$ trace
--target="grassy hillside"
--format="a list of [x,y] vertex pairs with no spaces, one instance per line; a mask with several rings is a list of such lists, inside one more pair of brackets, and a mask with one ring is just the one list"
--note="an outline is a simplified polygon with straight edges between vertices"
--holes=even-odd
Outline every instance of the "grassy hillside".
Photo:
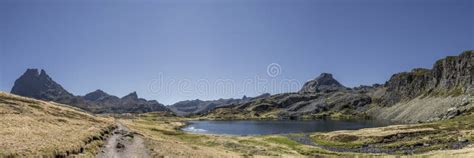
[[107,118],[97,117],[69,106],[55,103],[42,101],[18,96],[7,93],[0,92],[0,157],[16,156],[25,157],[33,157],[44,156],[51,157],[56,156],[79,155],[88,156],[96,153],[104,135],[113,128],[113,119]]
[[[399,125],[377,128],[372,128],[357,130],[339,131],[324,133],[316,133],[310,136],[316,143],[324,145],[327,149],[347,151],[357,151],[361,152],[368,151],[377,151],[394,154],[419,154],[433,156],[441,156],[470,157],[474,156],[473,148],[474,128],[474,111],[472,110],[453,119],[438,121],[430,123],[407,125]],[[428,150],[433,152],[426,153]]]

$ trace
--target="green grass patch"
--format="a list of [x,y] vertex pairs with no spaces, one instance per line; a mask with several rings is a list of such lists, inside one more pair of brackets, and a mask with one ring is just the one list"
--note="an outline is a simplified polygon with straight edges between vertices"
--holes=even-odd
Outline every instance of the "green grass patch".
[[204,138],[208,138],[206,136],[202,135],[191,134],[187,134],[183,133],[185,134],[175,135],[176,138],[182,139],[180,140],[196,143],[200,143],[198,142]]
[[299,145],[301,145],[297,142],[289,139],[289,138],[281,136],[274,136],[272,137],[266,138],[266,142],[267,141],[279,144],[285,145],[289,147],[294,149],[296,147]]
[[238,142],[242,144],[253,145],[265,146],[269,146],[267,143],[260,141],[248,139],[244,139],[246,140],[239,140]]
[[304,146],[300,146],[294,150],[298,151],[297,152],[303,155],[310,156],[316,156],[314,157],[323,156],[343,156],[343,153],[334,152],[330,151],[320,148],[316,147]]
[[363,145],[368,143],[369,142],[361,141],[346,141],[342,142],[336,141],[329,141],[331,140],[322,139],[317,136],[312,136],[314,137],[311,137],[313,141],[317,144],[325,146],[339,147],[342,148],[355,148],[363,146]]
[[154,128],[149,129],[152,131],[159,132],[165,135],[169,135],[174,136],[186,134],[184,132],[176,131],[162,130],[163,129]]
[[220,144],[214,141],[206,141],[204,144],[205,146],[214,147],[219,145]]
[[310,146],[301,144],[286,137],[281,136],[278,136],[274,137],[270,137],[265,139],[269,142],[270,142],[287,146],[293,150],[303,155],[310,156],[339,156],[342,154],[335,152],[329,151],[318,147]]

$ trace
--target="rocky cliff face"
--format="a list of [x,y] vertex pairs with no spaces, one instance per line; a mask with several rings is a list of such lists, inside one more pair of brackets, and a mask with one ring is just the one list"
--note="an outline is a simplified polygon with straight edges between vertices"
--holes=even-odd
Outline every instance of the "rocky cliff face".
[[464,51],[461,55],[457,56],[450,56],[440,60],[436,62],[431,71],[432,77],[431,83],[429,88],[433,92],[461,94],[459,93],[468,93],[473,94],[474,62],[474,51],[472,50],[470,51]]
[[431,71],[427,69],[415,69],[410,72],[404,72],[393,75],[390,80],[386,82],[385,87],[387,88],[386,92],[383,96],[380,104],[384,106],[389,106],[399,102],[403,100],[409,100],[414,98],[422,94],[427,91],[427,87],[431,78]]
[[107,94],[105,91],[99,90],[89,93],[84,96],[75,96],[67,91],[49,77],[43,69],[40,74],[37,69],[28,69],[20,78],[16,80],[11,92],[11,93],[19,95],[43,100],[59,102],[60,103],[72,105],[90,112],[97,113],[138,113],[156,111],[170,111],[168,108],[156,101],[149,101],[137,97],[139,96],[134,92],[122,98]]
[[244,103],[218,108],[210,112],[207,116],[218,118],[236,118],[240,119],[255,118],[291,119],[310,118],[339,117],[370,117],[380,119],[384,119],[402,122],[421,122],[452,118],[465,112],[474,107],[473,103],[474,97],[473,83],[474,71],[473,67],[474,63],[473,56],[474,50],[464,52],[458,56],[450,56],[440,60],[435,63],[432,69],[426,69],[418,68],[408,72],[399,73],[394,75],[383,85],[375,84],[371,86],[363,86],[352,88],[347,88],[334,79],[331,74],[324,73],[315,79],[306,83],[298,93],[290,93],[278,94]]
[[393,105],[401,101],[407,101],[422,95],[429,96],[440,96],[444,97],[449,96],[467,94],[472,94],[473,92],[474,60],[474,55],[473,51],[466,51],[458,56],[450,56],[437,61],[434,65],[432,69],[414,69],[410,72],[404,72],[393,75],[385,85],[387,92],[382,98],[381,105],[388,106]]

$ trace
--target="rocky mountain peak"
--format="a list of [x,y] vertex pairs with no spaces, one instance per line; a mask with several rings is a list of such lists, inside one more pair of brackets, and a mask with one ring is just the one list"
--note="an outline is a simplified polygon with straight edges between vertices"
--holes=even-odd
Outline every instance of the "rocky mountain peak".
[[39,76],[45,77],[49,77],[46,72],[45,70],[41,69]]
[[95,91],[89,93],[84,96],[84,99],[91,101],[95,101],[104,99],[105,98],[110,96],[110,95],[103,91],[99,89]]
[[41,80],[39,79],[46,80],[51,78],[47,75],[47,74],[45,70],[41,69],[40,71],[37,69],[27,69],[26,72],[19,78],[30,79],[34,79]]
[[324,72],[320,74],[316,79],[321,78],[331,78],[329,79],[333,78],[333,75],[330,73],[326,73]]
[[27,69],[25,73],[16,80],[12,89],[11,93],[23,96],[39,99],[56,101],[59,100],[72,97],[73,95],[68,92],[60,85],[52,80],[47,74],[44,70],[38,71],[38,69]]
[[328,73],[321,73],[316,79],[315,77],[315,82],[316,80],[319,84],[320,85],[331,85],[342,86],[338,81],[334,79],[332,74]]
[[20,77],[25,77],[30,76],[31,77],[35,77],[39,76],[39,72],[38,69],[27,69],[26,72]]
[[121,98],[124,99],[128,99],[137,100],[138,98],[138,96],[136,92],[135,91]]
[[313,80],[306,82],[300,91],[305,93],[308,92],[324,92],[337,90],[345,87],[336,80],[334,79],[332,74],[328,73],[321,73],[320,75]]

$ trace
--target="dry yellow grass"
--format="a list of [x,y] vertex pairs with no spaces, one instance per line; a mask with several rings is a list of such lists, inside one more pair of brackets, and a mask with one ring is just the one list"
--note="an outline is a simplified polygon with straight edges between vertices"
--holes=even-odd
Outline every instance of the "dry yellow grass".
[[360,137],[383,137],[391,135],[400,134],[410,133],[421,132],[427,132],[436,130],[432,128],[422,127],[416,128],[420,125],[390,125],[392,126],[382,127],[372,128],[368,128],[357,130],[344,130],[329,132],[323,133],[319,133],[317,134],[328,138],[329,138],[341,135],[350,135]]
[[[184,133],[180,133],[174,130],[175,127],[182,125],[181,122],[176,122],[172,120],[160,121],[151,121],[139,119],[123,119],[119,121],[132,130],[137,132],[143,135],[146,141],[146,146],[151,149],[151,153],[153,157],[165,156],[176,157],[235,157],[240,154],[230,151],[224,150],[214,147],[207,146],[197,145],[201,140],[201,136],[184,136]],[[183,139],[188,139],[189,141]]]
[[[36,100],[0,92],[0,157],[13,156],[30,157],[66,155],[82,153],[78,156],[93,157],[99,147],[103,142],[101,136],[114,125],[114,119],[95,116],[69,106],[55,103]],[[279,135],[253,136],[231,136],[192,134],[178,130],[186,119],[166,116],[151,113],[121,118],[120,122],[132,130],[142,135],[145,139],[145,144],[151,151],[154,157],[162,156],[171,157],[244,157],[248,156],[257,157],[313,157],[317,156],[332,157],[455,157],[473,157],[474,145],[458,150],[433,151],[417,155],[395,155],[340,152],[329,151],[318,147],[301,144],[289,139],[287,136]],[[459,136],[471,138],[473,132],[470,124],[473,117],[463,117],[439,123],[414,125],[402,125],[347,131],[339,131],[323,133],[314,133],[311,137],[322,137],[329,143],[343,139],[357,138],[357,141],[344,143],[345,146],[356,145],[360,142],[368,142],[372,140],[398,134],[411,133],[430,133],[437,130],[455,128]]]
[[0,157],[11,156],[26,156],[31,157],[44,156],[67,155],[80,153],[87,154],[94,154],[97,150],[101,142],[101,136],[113,126],[113,118],[96,117],[72,107],[51,102],[47,102],[14,95],[8,93],[0,92]]
[[424,157],[441,158],[469,158],[474,157],[474,145],[470,145],[462,149],[454,150],[446,150],[434,151],[427,153],[419,155]]
[[353,156],[361,157],[368,156],[382,156],[382,154],[338,153],[322,149],[317,147],[301,144],[291,140],[283,135],[246,136],[231,136],[207,134],[193,134],[180,131],[177,129],[183,125],[184,118],[163,117],[145,114],[135,118],[118,120],[123,124],[132,130],[143,135],[145,139],[147,147],[151,149],[152,156],[157,157],[163,156],[166,157],[252,157],[307,157],[322,156],[326,157]]
[[[122,119],[119,121],[131,129],[143,135],[146,140],[146,144],[151,150],[152,156],[179,157],[285,157],[382,157],[386,158],[405,157],[473,157],[474,146],[469,146],[459,150],[437,150],[412,155],[396,154],[392,155],[386,154],[355,153],[351,152],[339,152],[331,151],[318,147],[301,144],[290,139],[284,135],[242,136],[229,136],[206,134],[194,134],[183,132],[178,130],[184,123],[187,119],[183,118],[157,116],[152,114],[144,114],[134,118]],[[439,132],[439,124],[447,126],[449,122],[457,122],[464,119],[460,118],[443,123],[407,125],[394,125],[385,127],[338,131],[322,133],[313,133],[309,137],[322,137],[330,143],[344,139],[357,138],[357,140],[343,143],[343,147],[349,147],[352,145],[361,145],[358,143],[369,143],[382,138],[397,135],[408,135],[418,133],[424,139],[423,135],[429,135],[434,133],[438,136],[444,137],[446,132]],[[459,136],[469,137],[474,131],[470,130],[461,130]],[[409,143],[411,142],[402,140],[400,143]],[[414,141],[418,140],[418,137],[413,137]],[[316,143],[325,143],[321,142],[315,140]]]

